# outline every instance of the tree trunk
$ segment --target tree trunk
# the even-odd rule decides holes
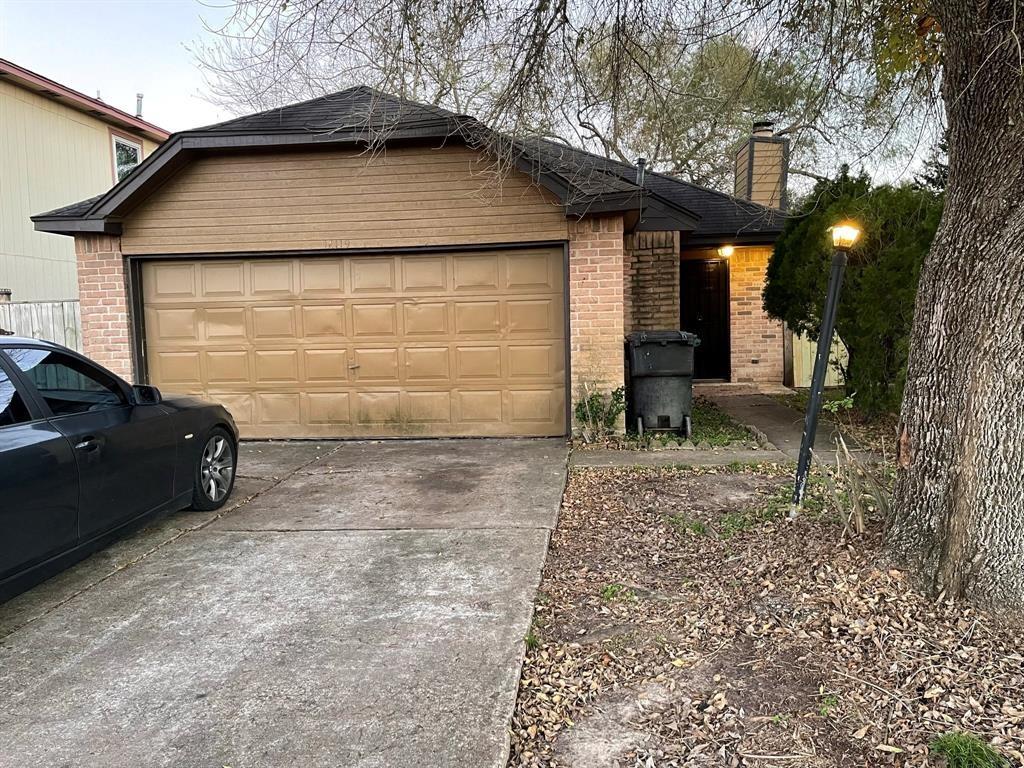
[[[1024,92],[1012,0],[973,3],[962,0],[939,0],[936,15],[945,35],[943,94],[949,127],[949,179],[942,222],[922,270],[916,304],[905,394],[901,412],[898,470],[889,540],[896,553],[918,567],[928,589],[938,597],[965,597],[992,608],[1024,609]]]

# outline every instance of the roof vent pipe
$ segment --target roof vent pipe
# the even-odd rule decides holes
[[[642,187],[645,179],[645,172],[647,161],[647,159],[643,157],[639,157],[636,161],[636,184]]]
[[[137,93],[136,116],[138,118],[142,118],[142,109],[144,94],[140,93]]]

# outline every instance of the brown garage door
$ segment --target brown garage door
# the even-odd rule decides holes
[[[561,248],[437,254],[149,261],[142,268],[147,366],[151,382],[166,391],[196,394],[222,403],[231,410],[245,437],[352,436],[550,436],[566,434],[563,252]]]

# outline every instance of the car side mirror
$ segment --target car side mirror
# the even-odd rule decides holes
[[[157,387],[146,385],[133,385],[132,387],[135,403],[141,405],[152,405],[159,404],[162,400],[162,395]]]

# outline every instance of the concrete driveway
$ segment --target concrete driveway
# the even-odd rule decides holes
[[[302,767],[505,766],[507,722],[515,699],[524,635],[565,479],[566,446],[559,440],[469,440],[368,443],[245,443],[232,508],[218,513],[180,513],[161,520],[6,605],[0,605],[0,766],[61,766]]]

